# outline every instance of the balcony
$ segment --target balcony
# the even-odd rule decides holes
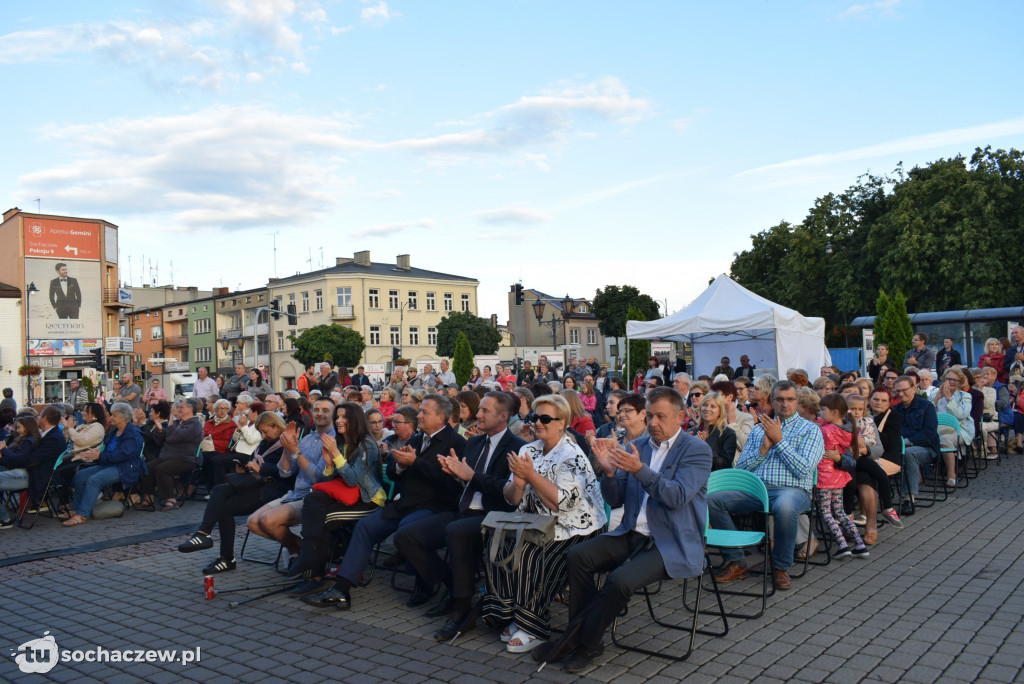
[[[188,335],[169,335],[164,338],[164,347],[188,347]]]
[[[258,323],[255,327],[257,336],[261,336],[266,337],[269,333],[269,323]],[[242,330],[240,337],[244,337],[247,339],[251,339],[254,334],[254,326],[250,324],[245,326]]]
[[[133,304],[120,301],[119,293],[119,289],[115,288],[105,288],[103,291],[103,304],[116,307],[128,308],[133,307]]]
[[[331,306],[331,320],[351,320],[355,318],[354,312],[354,308],[351,304],[347,306]]]
[[[261,363],[268,367],[270,366],[270,354],[260,353],[255,359],[252,353],[244,354],[244,358],[243,362],[246,368],[253,368]]]
[[[242,337],[242,328],[228,328],[219,332],[218,337],[219,340],[230,340],[237,339]]]

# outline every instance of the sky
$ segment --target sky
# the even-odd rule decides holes
[[[369,249],[374,261],[389,263],[408,253],[414,266],[479,279],[480,315],[507,319],[506,293],[514,282],[558,296],[592,297],[603,286],[633,284],[674,312],[687,305],[750,244],[750,236],[783,220],[801,222],[817,196],[845,190],[866,172],[883,173],[973,151],[978,146],[1021,148],[1024,137],[1024,93],[1020,87],[1021,44],[1006,29],[1024,24],[1024,3],[897,0],[855,3],[849,0],[708,2],[416,2],[405,0],[183,0],[175,3],[110,1],[0,4],[0,77],[7,95],[0,117],[5,152],[0,181],[7,208],[109,220],[120,227],[121,276],[127,282],[249,289]]]

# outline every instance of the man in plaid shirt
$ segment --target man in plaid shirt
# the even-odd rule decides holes
[[[774,520],[774,543],[772,551],[776,587],[783,590],[792,587],[788,571],[792,565],[799,515],[810,507],[810,498],[816,468],[824,453],[824,443],[819,426],[797,415],[797,386],[784,379],[773,386],[771,395],[775,418],[759,415],[757,424],[751,432],[735,467],[753,472],[767,485],[769,508]],[[745,514],[761,512],[761,502],[750,495],[738,492],[722,491],[709,495],[708,502],[711,528],[725,530],[736,530],[731,514]],[[742,549],[723,549],[722,556],[728,562],[714,578],[724,584],[742,579],[748,574]]]

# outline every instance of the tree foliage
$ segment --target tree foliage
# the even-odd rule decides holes
[[[629,360],[624,379],[627,383],[629,387],[632,387],[633,379],[637,370],[640,369],[646,371],[648,367],[648,360],[651,354],[651,344],[649,340],[629,340]],[[643,321],[647,320],[645,313],[638,307],[630,305],[627,309],[627,320],[634,320]]]
[[[626,320],[656,320],[661,317],[658,302],[646,294],[641,294],[638,288],[630,285],[609,285],[597,291],[591,305],[591,311],[599,322],[599,330],[603,336],[616,338],[616,346],[620,347],[619,338],[626,336]],[[630,318],[628,310],[632,307],[644,315],[642,319]]]
[[[360,332],[335,324],[325,324],[306,329],[301,335],[288,337],[297,347],[292,355],[299,362],[305,364],[328,360],[337,366],[354,367],[359,364],[365,348],[364,340]]]
[[[465,385],[470,378],[474,362],[474,354],[468,337],[461,331],[459,331],[452,356],[452,371],[455,375],[457,384],[461,387]]]
[[[912,329],[909,317],[906,310],[906,299],[899,290],[891,299],[884,290],[880,290],[876,303],[876,317],[873,329],[875,340],[875,346],[883,343],[889,345],[889,356],[900,363],[911,346],[912,336]]]
[[[489,321],[474,315],[470,312],[453,312],[441,319],[437,326],[437,336],[436,355],[443,357],[453,357],[459,335],[464,334],[470,344],[473,354],[478,354],[488,355],[497,353],[502,338],[500,332],[490,325]]]
[[[739,283],[758,294],[807,315],[825,317],[827,331],[837,330],[844,321],[863,314],[880,289],[905,295],[906,308],[917,312],[1006,306],[1020,303],[1007,300],[1017,261],[1013,246],[1024,240],[1024,154],[1016,150],[995,150],[978,148],[968,161],[960,155],[906,171],[900,165],[889,176],[864,175],[841,195],[830,194],[817,198],[801,224],[782,222],[752,236],[752,247],[735,257],[729,273]]]

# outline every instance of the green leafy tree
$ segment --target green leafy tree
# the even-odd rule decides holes
[[[633,379],[637,370],[640,369],[646,371],[648,367],[648,360],[651,354],[651,344],[649,340],[629,340],[629,363],[626,369],[625,379],[629,387],[632,387]],[[627,320],[634,320],[643,321],[647,320],[645,313],[637,307],[633,306],[629,306],[627,310]]]
[[[591,305],[591,311],[598,320],[600,332],[606,337],[615,337],[617,348],[621,348],[620,338],[626,335],[626,320],[656,320],[661,317],[658,302],[648,295],[640,293],[639,289],[630,285],[619,286],[609,285],[597,291]],[[629,318],[629,311],[631,307],[642,313],[645,317],[641,319]]]
[[[502,338],[500,332],[493,327],[488,320],[476,316],[469,312],[453,312],[441,319],[437,326],[437,343],[435,352],[438,356],[453,358],[459,334],[463,334],[467,339],[474,354],[488,355],[497,353]]]
[[[876,303],[876,317],[874,325],[875,345],[885,342],[889,347],[889,356],[900,364],[906,353],[911,348],[913,334],[910,319],[906,309],[906,300],[901,291],[897,291],[891,299],[884,290],[880,290]]]
[[[299,336],[290,335],[289,338],[296,346],[293,356],[297,361],[304,364],[327,360],[340,366],[353,367],[358,366],[366,346],[362,335],[357,331],[335,324],[327,324],[313,327],[306,330]]]
[[[459,331],[457,337],[454,347],[454,351],[452,355],[452,371],[455,375],[457,384],[461,387],[467,383],[471,375],[472,369],[474,365],[474,356],[472,347],[468,338],[462,331]]]

